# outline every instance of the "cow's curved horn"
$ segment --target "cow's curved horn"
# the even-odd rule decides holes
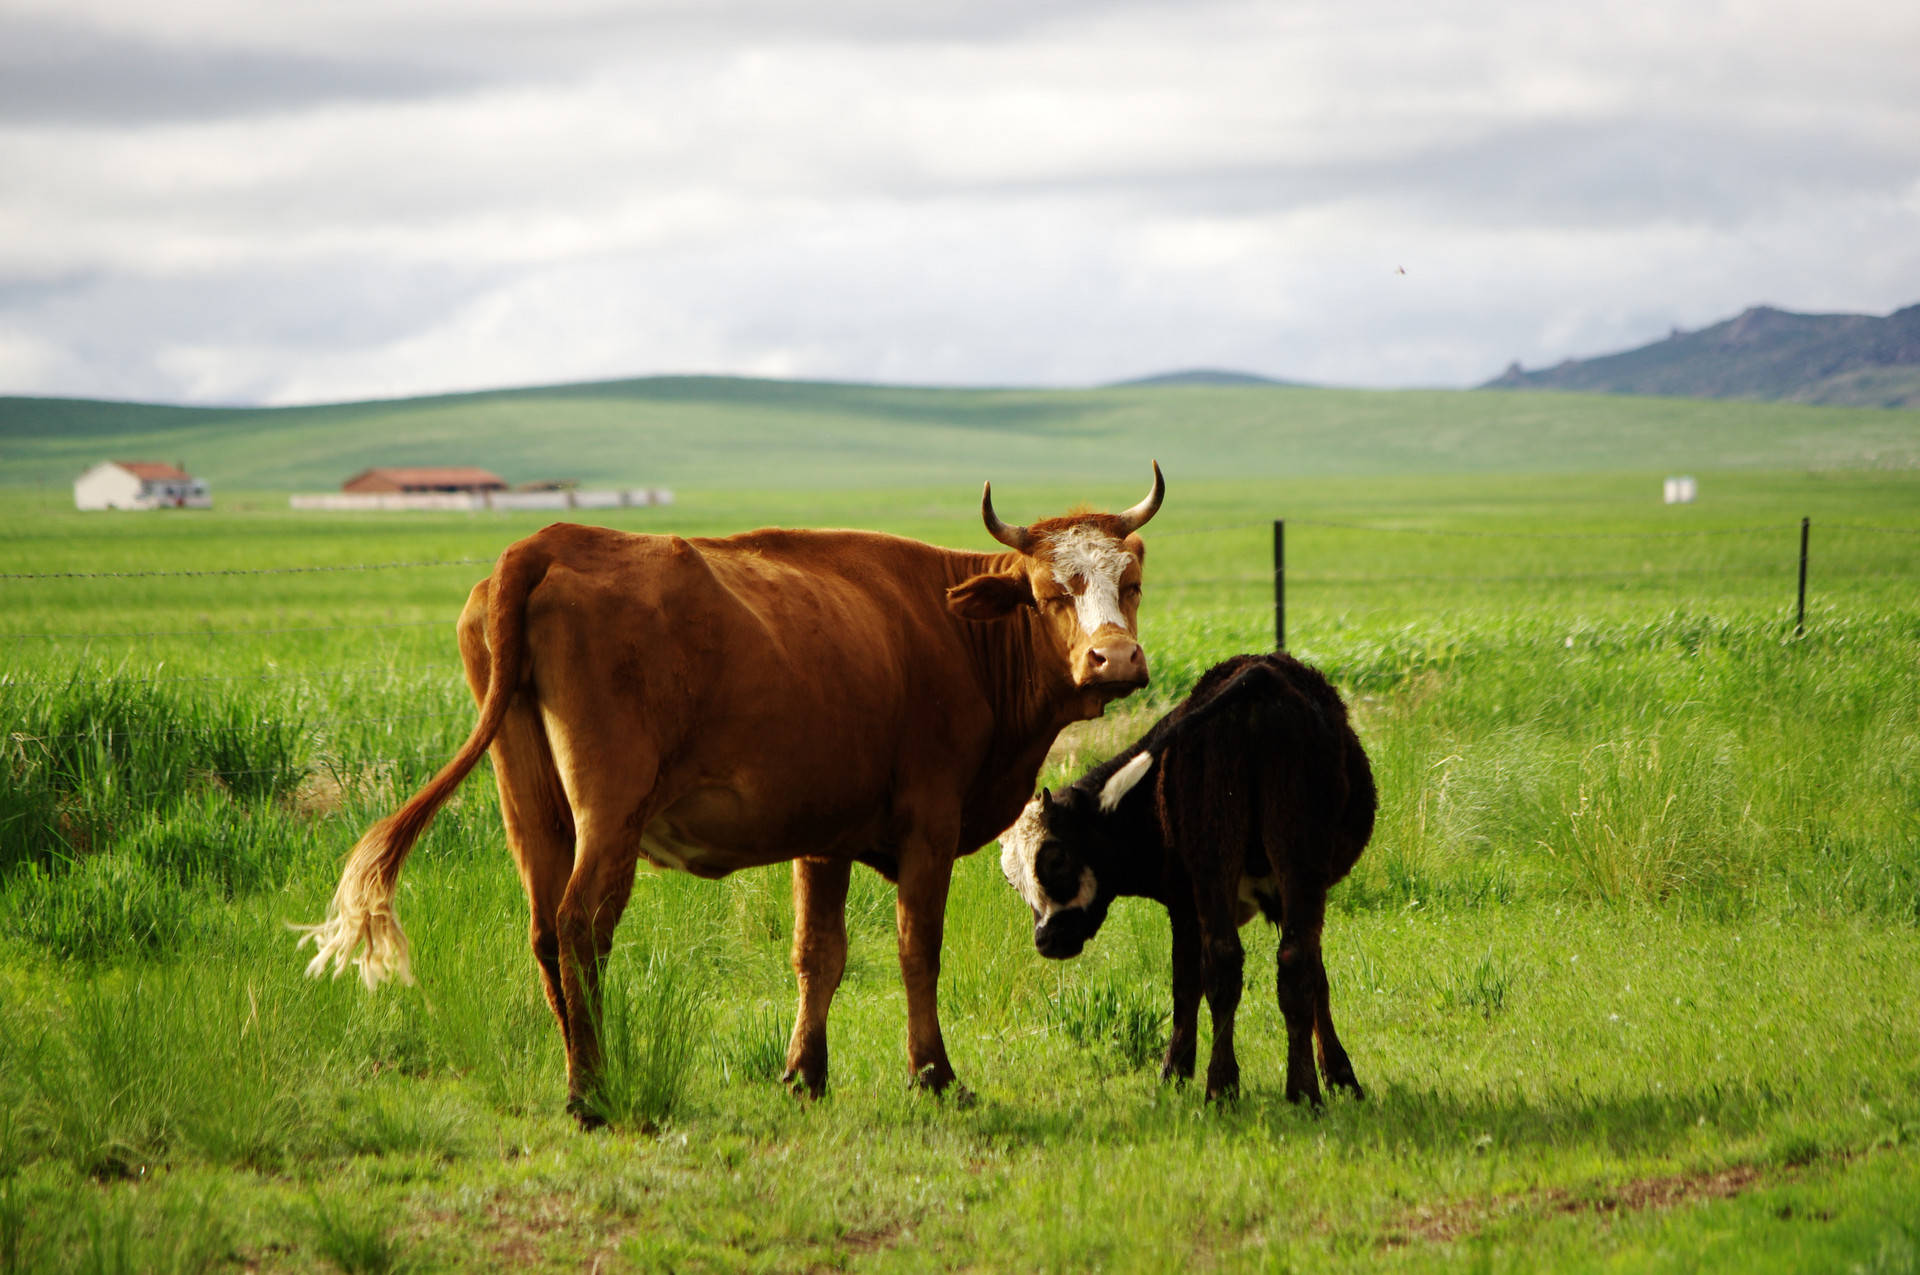
[[[988,481],[983,487],[982,516],[987,530],[997,541],[1023,554],[1031,554],[1034,539],[1029,527],[1005,524],[994,511],[991,500],[991,485]]]
[[[1164,496],[1165,484],[1158,463],[1153,461],[1154,482],[1151,491],[1146,499],[1116,516],[1122,525],[1122,534],[1129,534],[1137,530],[1152,518],[1160,506]]]

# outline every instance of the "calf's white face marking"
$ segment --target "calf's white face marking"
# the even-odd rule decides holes
[[[1131,630],[1121,605],[1122,575],[1133,560],[1121,543],[1092,525],[1080,524],[1049,538],[1050,564],[1056,582],[1072,594],[1079,624],[1086,635],[1093,636],[1102,628],[1110,625],[1130,634]]]
[[[1001,837],[1001,865],[1004,877],[1024,898],[1035,913],[1037,922],[1043,923],[1058,912],[1089,906],[1096,896],[1097,886],[1092,870],[1082,867],[1078,891],[1073,899],[1064,902],[1054,900],[1038,880],[1036,862],[1042,839],[1041,801],[1036,797],[1027,804],[1018,820]]]

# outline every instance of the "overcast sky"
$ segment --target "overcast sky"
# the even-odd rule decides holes
[[[1339,0],[1117,4],[1035,0],[326,0],[0,0],[0,392],[228,403],[298,403],[683,371],[966,385],[1083,385],[1197,365],[1349,386],[1469,385],[1503,370],[1628,347],[1765,302],[1795,310],[1882,313],[1920,300],[1920,5],[1910,0],[1546,5]]]

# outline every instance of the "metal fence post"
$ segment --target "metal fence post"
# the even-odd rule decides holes
[[[1276,519],[1273,523],[1273,547],[1276,651],[1286,650],[1285,613],[1285,586],[1284,519]]]
[[[1798,596],[1795,633],[1795,637],[1804,636],[1804,624],[1806,605],[1806,594],[1810,517],[1803,516],[1801,521],[1798,581]]]

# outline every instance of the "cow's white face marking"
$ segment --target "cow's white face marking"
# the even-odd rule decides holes
[[[1006,880],[1019,892],[1036,914],[1037,922],[1043,923],[1057,912],[1089,906],[1097,895],[1097,884],[1091,869],[1083,867],[1080,875],[1078,892],[1072,900],[1061,902],[1050,897],[1037,878],[1036,862],[1042,839],[1041,801],[1037,797],[1027,804],[1018,820],[1001,837],[1001,867]]]
[[[1104,627],[1113,626],[1126,633],[1132,632],[1121,605],[1122,575],[1133,559],[1120,542],[1092,525],[1079,524],[1055,535],[1049,539],[1050,564],[1055,580],[1073,595],[1078,620],[1084,633],[1091,637]]]

